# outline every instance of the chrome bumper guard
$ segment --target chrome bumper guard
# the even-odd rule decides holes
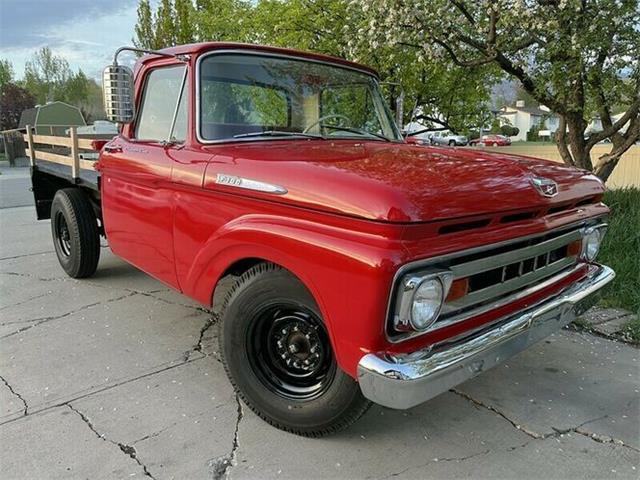
[[[358,381],[365,397],[383,406],[399,409],[407,409],[430,399],[508,359],[568,324],[592,305],[595,299],[593,294],[614,279],[616,273],[608,266],[593,266],[591,272],[584,278],[568,287],[558,295],[532,308],[508,317],[495,326],[472,335],[454,343],[445,344],[403,355],[395,355],[370,353],[363,356],[358,365]]]

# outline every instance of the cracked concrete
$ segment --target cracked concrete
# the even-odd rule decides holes
[[[0,380],[13,397],[17,398],[21,403],[23,407],[22,411],[24,415],[28,415],[28,405],[24,398],[17,392],[13,388],[6,380],[6,379],[0,376]],[[12,408],[13,401],[3,398],[2,404],[8,406],[11,413],[11,406]],[[1,412],[4,413],[6,412]]]
[[[303,439],[272,428],[241,404],[227,381],[217,350],[217,306],[210,312],[116,258],[105,247],[96,276],[80,282],[66,278],[52,252],[48,222],[35,222],[33,208],[0,209],[0,368],[0,468],[3,480],[30,478],[109,478],[148,477],[156,479],[317,478],[637,478],[640,465],[640,389],[638,349],[581,332],[563,331],[508,362],[412,410],[395,411],[375,406],[348,431],[323,439]]]
[[[211,475],[213,480],[220,480],[223,478],[228,478],[231,470],[236,464],[236,457],[239,444],[239,435],[240,423],[244,415],[242,403],[238,395],[235,395],[235,399],[237,404],[237,416],[231,451],[227,454],[216,458],[210,461],[209,466],[210,464]]]
[[[97,431],[89,419],[84,414],[74,407],[68,402],[67,407],[77,414],[83,420],[90,430],[94,432],[97,437],[116,446],[126,455],[133,459],[137,464],[141,466],[145,475],[153,479],[153,475],[149,472],[147,467],[138,458],[136,449],[132,446],[117,442],[107,438],[102,434]]]

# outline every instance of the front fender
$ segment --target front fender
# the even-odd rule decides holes
[[[306,286],[316,301],[325,321],[340,367],[352,376],[356,377],[357,363],[363,354],[378,349],[384,336],[384,318],[390,284],[397,265],[400,261],[399,254],[402,250],[396,241],[379,232],[360,232],[304,219],[262,214],[251,214],[234,219],[213,232],[199,250],[181,283],[184,293],[205,304],[211,305],[213,292],[218,281],[230,266],[243,259],[256,258],[275,263],[289,270]]]

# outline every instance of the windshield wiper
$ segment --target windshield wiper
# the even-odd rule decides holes
[[[290,137],[294,136],[320,139],[324,137],[316,134],[312,134],[299,132],[292,132],[273,130],[267,130],[265,131],[259,131],[240,134],[234,135],[233,138],[259,137],[262,136],[275,136]]]
[[[389,142],[393,141],[385,136],[381,134],[376,133],[353,127],[348,127],[329,125],[323,125],[319,126],[322,128],[326,128],[341,131],[349,132],[364,135],[372,136],[383,140]]]

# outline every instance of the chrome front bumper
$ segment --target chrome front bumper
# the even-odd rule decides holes
[[[495,326],[454,343],[445,344],[403,355],[394,355],[370,353],[363,356],[358,365],[358,379],[363,395],[376,403],[387,407],[401,409],[410,408],[432,398],[504,361],[568,324],[593,304],[593,294],[615,278],[614,270],[605,266],[596,266],[586,277],[568,287],[558,295],[532,308],[508,317]]]

